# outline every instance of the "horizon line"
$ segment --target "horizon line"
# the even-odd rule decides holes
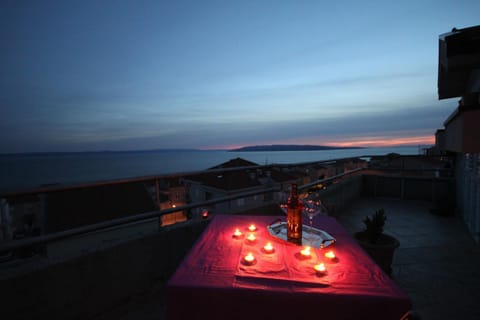
[[[65,154],[88,153],[119,153],[142,152],[171,151],[171,152],[180,151],[234,151],[237,149],[248,147],[269,146],[303,146],[326,147],[336,147],[344,149],[347,148],[385,148],[408,147],[434,146],[434,144],[423,143],[389,144],[385,144],[373,145],[360,143],[356,144],[347,142],[331,144],[333,143],[320,144],[257,144],[238,146],[214,147],[168,148],[158,148],[136,149],[111,149],[89,150],[67,151],[36,151],[10,152],[0,153],[1,156],[14,155],[25,155],[29,154],[33,155],[48,154]],[[301,150],[291,150],[294,151],[303,151]],[[307,152],[312,150],[303,150]]]

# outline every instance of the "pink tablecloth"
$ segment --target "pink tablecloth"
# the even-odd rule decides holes
[[[265,216],[244,216],[216,215],[207,228],[168,282],[166,299],[167,319],[243,319],[308,319],[312,318],[337,319],[400,319],[411,307],[409,298],[365,253],[346,230],[331,217],[321,216],[316,217],[315,226],[336,238],[336,243],[324,249],[312,249],[312,257],[308,259],[299,259],[299,251],[303,248],[278,239],[270,235],[265,227],[277,217]],[[245,237],[248,233],[247,227],[253,223],[258,227],[255,243],[249,243]],[[326,275],[319,277],[312,267],[319,262],[324,262],[327,269]],[[256,258],[256,263],[250,266],[242,264],[242,259],[250,251]],[[271,241],[276,251],[272,254],[266,254],[261,250],[267,241]],[[336,261],[330,261],[324,257],[324,253],[332,249],[337,257]],[[237,227],[243,232],[244,237],[236,240],[232,235]]]

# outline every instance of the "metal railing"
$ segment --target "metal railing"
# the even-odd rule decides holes
[[[271,187],[245,192],[236,193],[228,196],[216,198],[209,200],[168,209],[152,211],[110,220],[66,230],[54,233],[36,236],[29,238],[11,240],[0,244],[0,254],[21,248],[38,246],[63,239],[110,228],[126,225],[131,223],[154,218],[158,218],[166,214],[202,207],[246,197],[276,192],[283,190],[283,185],[279,183],[275,183]],[[288,168],[298,167],[317,164],[324,165],[332,164],[353,159],[363,158],[361,157],[352,157],[341,159],[291,164],[273,164],[261,166],[253,166],[237,168],[226,168],[210,170],[170,174],[165,175],[134,178],[85,184],[81,184],[70,186],[53,186],[0,194],[0,197],[13,197],[59,191],[124,183],[145,182],[154,182],[161,179],[180,178],[188,175],[199,174],[207,172],[223,172],[253,169],[251,170],[263,169],[261,170]],[[366,169],[358,168],[338,175],[323,179],[299,186],[299,190],[303,191],[321,184],[326,185],[337,182],[351,175],[355,175]]]
[[[316,186],[320,184],[329,184],[337,181],[342,179],[346,176],[353,175],[365,170],[367,169],[365,168],[357,168],[344,173],[323,179],[314,181],[312,182],[298,187],[298,190],[302,191]]]
[[[129,224],[131,223],[154,218],[158,218],[166,214],[198,208],[204,207],[215,204],[252,196],[282,191],[284,186],[278,183],[270,187],[257,190],[236,193],[228,196],[216,198],[209,200],[168,209],[152,211],[115,219],[80,227],[70,229],[54,233],[27,238],[13,240],[0,244],[0,253],[27,247],[37,246],[75,236]],[[340,179],[344,179],[347,176],[357,173],[363,169],[357,169],[348,172],[299,186],[300,191],[313,187],[319,184],[327,184]]]
[[[260,190],[238,193],[228,196],[191,204],[168,209],[153,211],[115,219],[89,225],[66,230],[58,232],[24,239],[12,240],[0,245],[0,253],[6,251],[14,250],[19,248],[33,246],[55,241],[74,236],[97,231],[108,228],[120,226],[148,219],[161,217],[163,215],[199,207],[203,207],[214,204],[228,201],[250,196],[278,191],[281,190],[279,186]]]

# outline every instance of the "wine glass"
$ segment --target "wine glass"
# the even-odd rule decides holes
[[[287,214],[287,212],[289,193],[288,191],[284,191],[279,193],[279,205],[280,209],[285,213],[283,214]]]
[[[308,197],[303,200],[303,213],[308,217],[310,230],[308,240],[313,243],[315,239],[315,237],[313,231],[313,219],[316,215],[320,214],[322,210],[321,201],[317,199],[313,199]]]

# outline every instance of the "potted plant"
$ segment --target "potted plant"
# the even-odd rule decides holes
[[[400,243],[396,238],[383,232],[384,225],[387,218],[384,209],[380,209],[370,216],[365,217],[363,221],[366,230],[354,233],[354,237],[360,245],[382,269],[385,272],[389,275],[391,275],[392,270],[391,266],[395,250],[399,247]]]

